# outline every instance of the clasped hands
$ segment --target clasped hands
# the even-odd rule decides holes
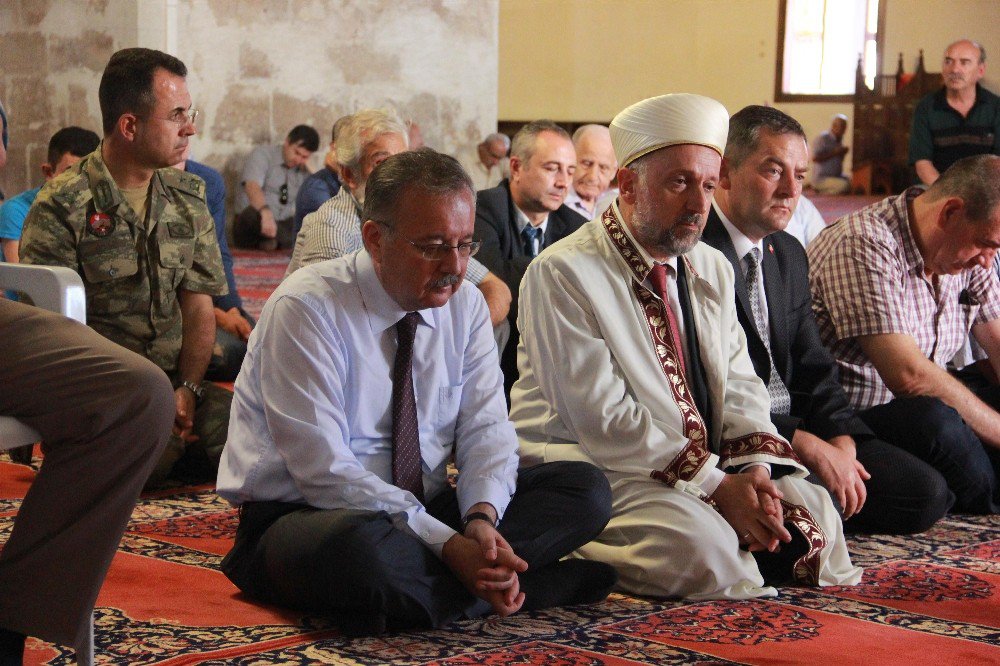
[[[525,595],[520,589],[519,574],[527,570],[528,564],[515,553],[510,545],[494,527],[484,520],[473,520],[467,526],[464,534],[457,533],[446,542],[442,550],[442,559],[455,574],[470,593],[487,601],[498,615],[505,617],[518,611],[524,603]]]
[[[791,542],[791,535],[783,524],[783,513],[780,502],[784,495],[773,483],[766,468],[758,465],[747,468],[739,474],[727,474],[712,496],[722,515],[739,537],[741,544],[746,545],[751,552],[761,551],[778,552],[782,543]]]

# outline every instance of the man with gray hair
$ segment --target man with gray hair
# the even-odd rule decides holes
[[[614,571],[601,563],[559,560],[600,532],[609,517],[609,487],[600,472],[585,462],[566,462],[518,470],[517,438],[506,412],[486,307],[478,293],[461,279],[479,243],[473,239],[475,202],[470,180],[454,158],[424,149],[391,156],[372,172],[364,204],[363,251],[301,269],[281,284],[264,308],[236,386],[229,440],[218,478],[218,493],[242,507],[235,544],[221,568],[247,595],[264,602],[333,615],[346,633],[361,634],[438,626],[457,619],[602,600],[614,585]],[[447,467],[452,459],[460,470],[456,488],[448,484]]]
[[[723,255],[699,241],[719,175],[729,116],[722,104],[699,95],[674,94],[646,99],[625,109],[611,122],[611,136],[619,163],[619,195],[605,213],[535,259],[524,274],[518,323],[522,337],[518,361],[522,374],[511,393],[511,416],[521,440],[522,465],[559,460],[587,460],[602,468],[612,486],[612,519],[599,537],[577,550],[573,556],[610,563],[618,570],[621,589],[636,594],[671,597],[740,599],[778,595],[773,585],[793,580],[808,585],[854,585],[862,572],[851,565],[838,516],[826,491],[806,481],[807,471],[770,421],[768,391],[754,372],[735,310],[733,270]]]
[[[482,245],[480,257],[484,265],[506,283],[513,296],[509,317],[511,328],[510,339],[501,351],[501,367],[504,373],[506,391],[517,378],[517,299],[521,280],[529,263],[545,248],[574,232],[586,221],[585,217],[571,210],[563,203],[571,187],[576,165],[576,154],[568,133],[563,128],[549,120],[538,120],[525,125],[515,135],[512,146],[510,179],[502,181],[497,187],[479,191],[477,195],[476,234]]]
[[[985,351],[994,372],[1000,371],[1000,283],[992,264],[1000,244],[1000,156],[978,155],[957,160],[925,191],[917,186],[845,217],[828,227],[808,248],[812,302],[822,340],[835,357],[851,405],[877,436],[898,445],[940,471],[956,498],[954,509],[961,512],[996,513],[1000,508],[1000,388],[968,385],[949,372],[947,366],[970,332]]]
[[[476,191],[494,187],[499,184],[501,180],[509,175],[509,160],[507,156],[511,146],[511,140],[507,135],[500,133],[491,133],[471,150],[467,150],[457,157],[469,175]]]
[[[366,109],[353,114],[344,124],[337,136],[336,155],[344,185],[338,193],[313,213],[306,216],[298,235],[290,262],[285,274],[286,278],[301,267],[320,261],[335,258],[358,251],[363,247],[361,214],[367,181],[375,167],[389,157],[408,150],[408,128],[393,112],[379,109]],[[498,325],[497,340],[502,343],[507,337],[507,326],[503,325],[511,302],[511,294],[505,284],[482,264],[474,259],[469,260],[467,279],[479,288],[487,302],[494,327]]]
[[[942,70],[944,85],[942,89],[923,98],[915,109],[910,138],[909,159],[921,181],[927,185],[933,184],[943,171],[962,157],[980,154],[1000,155],[1000,97],[985,89],[979,82],[985,74],[986,53],[982,45],[972,40],[963,39],[950,44],[945,52]]]
[[[565,205],[589,220],[604,211],[596,209],[598,202],[607,191],[617,171],[617,163],[608,128],[597,124],[588,124],[580,127],[575,131],[572,138],[577,158],[577,162],[572,185],[567,194]]]

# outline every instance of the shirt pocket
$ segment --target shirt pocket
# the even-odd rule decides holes
[[[85,237],[78,242],[78,256],[83,274],[88,283],[96,285],[135,275],[138,271],[138,255],[129,234],[99,238]]]
[[[110,316],[130,311],[135,289],[134,277],[139,271],[138,255],[130,234],[122,233],[103,238],[93,237],[85,237],[79,241],[77,248],[81,271],[86,283],[86,293],[90,311]]]
[[[162,225],[158,240],[159,244],[159,262],[162,267],[168,269],[188,269],[192,267],[194,255],[194,227],[191,220],[179,218],[168,221]]]

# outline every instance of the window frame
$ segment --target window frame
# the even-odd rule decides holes
[[[814,93],[804,94],[784,92],[782,88],[784,63],[784,49],[787,9],[788,0],[779,0],[778,7],[778,25],[775,78],[774,89],[774,102],[779,103],[795,102],[814,103],[842,103],[853,102],[857,92],[848,94],[820,94]],[[886,6],[889,0],[879,0],[876,34],[876,78],[883,70],[885,19]]]

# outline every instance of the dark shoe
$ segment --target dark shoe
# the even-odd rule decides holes
[[[31,466],[34,444],[29,444],[27,445],[21,446],[9,449],[8,454],[12,462],[19,464]]]
[[[0,666],[21,666],[23,663],[23,654],[26,635],[6,629],[0,628]]]
[[[521,589],[525,594],[524,610],[536,610],[550,607],[599,602],[606,598],[617,581],[617,574],[613,567],[605,563],[578,559],[569,559],[556,562],[534,572],[527,572],[520,576]]]

